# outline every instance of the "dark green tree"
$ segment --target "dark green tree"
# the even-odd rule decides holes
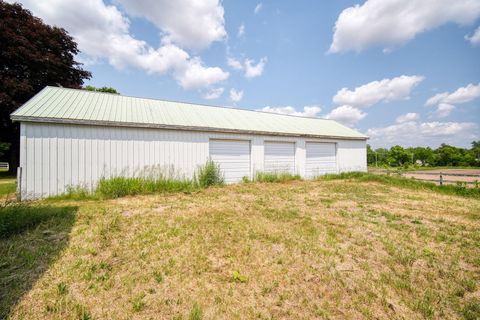
[[[106,87],[106,86],[98,88],[93,86],[88,85],[84,87],[83,88],[83,89],[89,91],[102,92],[116,94],[121,94],[117,90],[111,87]]]
[[[5,155],[14,171],[18,164],[19,136],[19,126],[10,120],[10,114],[47,85],[74,88],[81,88],[83,80],[91,78],[91,73],[82,69],[81,64],[74,60],[79,51],[77,45],[71,36],[62,28],[47,25],[40,19],[34,16],[18,3],[10,4],[0,0],[0,142],[10,143],[10,150]]]
[[[390,151],[389,152],[390,164],[393,166],[400,166],[408,163],[411,162],[411,155],[402,147],[398,145],[391,147]]]

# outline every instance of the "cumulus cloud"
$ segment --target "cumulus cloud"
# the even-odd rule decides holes
[[[426,101],[425,106],[429,107],[436,106],[436,111],[433,113],[440,117],[446,117],[455,109],[455,105],[460,104],[466,103],[474,100],[480,97],[480,83],[476,85],[470,83],[465,87],[461,87],[452,93],[447,92],[439,93],[431,97]]]
[[[303,111],[297,111],[294,107],[290,106],[281,106],[275,107],[267,106],[261,109],[257,109],[257,111],[260,111],[274,113],[287,115],[291,115],[305,117],[317,117],[321,111],[322,110],[320,106],[316,105],[312,105],[310,106],[305,106],[303,107]]]
[[[255,61],[250,59],[246,59],[245,62],[245,77],[248,78],[252,78],[257,77],[263,74],[264,68],[267,61],[267,57],[263,57],[259,62],[255,64]]]
[[[88,61],[95,62],[105,59],[115,68],[120,69],[132,66],[153,74],[171,74],[183,88],[188,89],[206,87],[224,80],[228,78],[229,74],[218,67],[207,67],[199,57],[192,57],[184,50],[175,44],[166,42],[158,48],[154,48],[144,41],[134,38],[130,33],[130,20],[122,14],[116,6],[104,4],[101,0],[70,1],[62,0],[48,0],[42,1],[24,0],[20,1],[37,16],[41,17],[48,23],[64,27],[76,40],[80,49]]]
[[[368,129],[366,134],[370,137],[370,142],[373,146],[380,147],[386,147],[398,144],[405,146],[417,146],[422,145],[435,147],[442,143],[447,143],[462,146],[468,146],[470,141],[478,139],[478,125],[470,122],[426,122],[409,121],[394,124],[386,127],[373,128]]]
[[[238,29],[237,36],[239,38],[243,37],[245,34],[245,25],[242,23],[239,27]]]
[[[231,88],[229,93],[230,99],[231,101],[235,103],[240,101],[241,100],[242,100],[244,92],[240,90],[235,90],[237,89]]]
[[[334,103],[338,105],[348,105],[357,108],[367,107],[380,102],[389,102],[404,99],[408,99],[413,88],[419,84],[425,77],[415,75],[411,76],[402,75],[398,77],[390,79],[385,79],[378,81],[374,81],[358,87],[353,90],[351,90],[342,87],[333,98]]]
[[[472,45],[476,45],[480,44],[480,27],[478,27],[473,34],[474,35],[468,36],[470,35],[465,36],[465,39],[469,41]]]
[[[223,94],[224,90],[224,88],[222,87],[218,88],[213,88],[208,91],[208,92],[203,95],[203,98],[209,100],[217,99]]]
[[[224,8],[219,0],[205,0],[201,1],[191,0],[144,0],[140,1],[134,0],[116,0],[126,11],[130,15],[146,18],[164,32],[164,36],[162,40],[167,43],[174,43],[183,48],[197,49],[203,49],[207,47],[214,41],[222,40],[227,34],[224,27]]]
[[[335,53],[352,50],[358,52],[372,46],[381,46],[388,49],[405,43],[411,40],[418,34],[432,29],[447,23],[455,23],[459,25],[467,25],[473,23],[480,15],[480,1],[458,0],[453,1],[447,0],[368,0],[361,5],[356,5],[343,10],[337,19],[334,30],[333,39],[329,52]]]
[[[418,113],[406,113],[408,114],[400,115],[400,116],[396,118],[395,122],[398,123],[403,123],[417,120],[420,117]]]
[[[345,125],[350,127],[354,127],[358,122],[367,116],[367,113],[363,112],[356,108],[349,105],[344,105],[334,109],[325,116],[325,118],[334,120],[339,122]]]
[[[263,5],[261,2],[257,4],[254,9],[254,14],[258,14],[261,10],[263,6]]]
[[[245,78],[252,78],[257,77],[262,75],[267,61],[267,57],[262,58],[256,63],[251,59],[245,59],[243,63],[240,61],[232,57],[227,57],[227,64],[231,67],[236,70],[243,70]]]

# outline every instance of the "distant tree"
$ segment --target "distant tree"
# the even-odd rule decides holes
[[[412,149],[414,161],[419,160],[422,164],[423,165],[431,165],[434,163],[434,159],[435,159],[433,150],[429,147],[417,147]]]
[[[5,153],[5,152],[9,150],[10,146],[10,143],[8,143],[0,142],[0,157],[2,157]]]
[[[82,69],[80,64],[74,58],[79,52],[77,45],[73,39],[63,28],[53,27],[46,24],[40,19],[35,17],[18,3],[10,4],[0,0],[0,141],[11,144],[8,156],[12,169],[15,169],[18,163],[19,137],[19,126],[10,120],[10,114],[47,85],[75,88],[81,88],[83,80],[91,78],[91,73]]]
[[[459,148],[445,144],[441,144],[441,146],[434,151],[437,156],[436,165],[439,166],[456,166],[464,164],[462,150]]]
[[[410,161],[411,157],[409,153],[402,147],[398,145],[391,147],[390,151],[389,152],[390,164],[394,166],[400,166],[406,164]]]
[[[116,94],[121,94],[116,89],[109,87],[104,86],[104,87],[97,88],[93,86],[87,85],[88,86],[83,87],[83,89],[89,91],[102,92]]]
[[[367,146],[367,164],[370,165],[375,165],[376,163],[376,157],[375,152],[368,143]]]
[[[474,156],[476,162],[480,162],[480,140],[478,141],[474,141],[470,144],[472,145],[471,151],[473,152]]]

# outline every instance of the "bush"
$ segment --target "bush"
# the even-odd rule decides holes
[[[257,172],[254,180],[260,182],[270,182],[268,183],[277,182],[283,182],[295,180],[301,180],[301,179],[300,175],[296,174],[297,175],[292,175],[291,173],[285,172]]]
[[[196,175],[196,181],[200,187],[205,188],[216,185],[224,185],[224,179],[219,167],[216,163],[209,159],[206,164],[198,168],[198,171]]]

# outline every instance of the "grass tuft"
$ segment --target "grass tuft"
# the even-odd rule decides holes
[[[224,179],[220,169],[219,165],[212,161],[213,160],[208,160],[205,165],[199,167],[195,177],[196,183],[198,183],[199,187],[204,188],[217,185],[224,185]]]
[[[286,172],[257,172],[255,176],[255,177],[254,181],[261,182],[275,183],[276,182],[284,182],[296,180],[301,180],[301,178],[299,174],[294,175],[290,173]]]

